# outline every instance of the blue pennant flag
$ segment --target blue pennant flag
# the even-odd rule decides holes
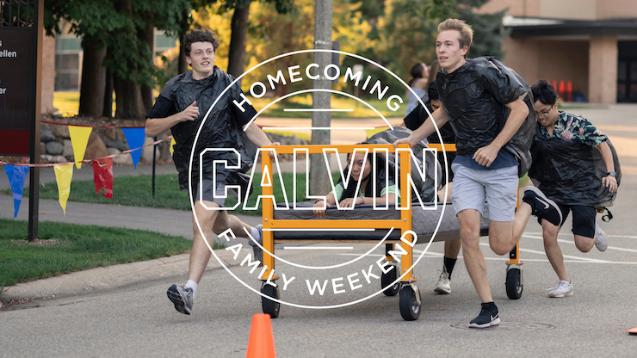
[[[13,195],[14,205],[14,218],[16,218],[18,214],[23,196],[24,182],[29,173],[29,167],[25,166],[17,166],[9,164],[4,166],[6,175],[7,175]]]
[[[129,149],[137,149],[130,153],[133,161],[135,169],[141,157],[142,152],[142,148],[140,148],[144,145],[145,137],[145,128],[121,128],[127,141]]]

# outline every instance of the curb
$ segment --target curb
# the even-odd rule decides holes
[[[89,294],[118,288],[141,282],[179,276],[186,276],[188,268],[189,253],[145,261],[94,268],[53,277],[19,284],[5,288],[3,295],[8,299],[13,300],[24,298],[36,300],[42,300]],[[238,264],[232,260],[233,253],[222,249],[215,252],[226,266],[234,266]],[[205,271],[222,268],[218,261],[212,257]]]

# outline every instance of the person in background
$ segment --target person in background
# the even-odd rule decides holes
[[[427,92],[427,88],[429,81],[430,74],[429,67],[424,63],[417,63],[412,66],[410,72],[411,78],[408,83],[409,87],[416,93],[416,97],[411,91],[407,91],[407,105],[406,114],[410,113],[415,108],[418,103],[418,98],[422,99],[423,103],[428,102]]]

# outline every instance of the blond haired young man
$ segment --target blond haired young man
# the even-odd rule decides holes
[[[452,165],[454,175],[453,204],[459,223],[465,265],[482,303],[480,313],[468,325],[473,328],[484,328],[500,324],[499,311],[493,300],[487,277],[485,261],[479,245],[480,215],[485,215],[485,201],[489,220],[489,245],[497,255],[505,255],[512,249],[521,235],[532,213],[555,224],[561,220],[559,208],[537,191],[525,191],[525,201],[516,213],[516,201],[518,186],[519,166],[524,160],[509,144],[529,115],[531,103],[524,102],[527,90],[520,81],[516,81],[491,62],[484,59],[466,59],[473,37],[473,30],[463,20],[447,19],[439,24],[436,42],[436,56],[441,69],[436,78],[436,85],[443,105],[431,114],[439,129],[449,121],[456,132],[457,155]],[[407,138],[401,141],[412,145],[435,131],[432,121],[427,120]],[[548,202],[547,208],[536,203],[536,196],[543,203]]]

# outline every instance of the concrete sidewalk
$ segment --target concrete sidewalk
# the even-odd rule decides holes
[[[41,199],[39,214],[41,222],[48,221],[75,224],[81,224],[145,230],[188,238],[192,238],[192,214],[188,211],[165,209],[123,206],[119,205],[72,202],[68,202],[65,216],[57,201]],[[13,212],[13,202],[12,197],[5,195],[0,195],[0,218],[12,218]],[[28,198],[24,198],[18,217],[19,220],[28,220]],[[260,224],[260,216],[239,216],[242,220],[252,225]]]
[[[185,276],[188,266],[188,253],[171,257],[139,262],[102,267],[24,283],[6,288],[4,295],[10,298],[27,297],[33,299],[42,299],[78,295],[118,288],[141,282],[150,281],[168,277]],[[116,205],[70,202],[67,206],[67,212],[65,216],[55,200],[40,200],[40,222],[48,221],[75,224],[95,225],[111,227],[147,230],[170,235],[181,236],[188,239],[192,239],[192,217],[189,211],[122,206]],[[1,195],[0,200],[0,218],[12,218],[13,202],[11,196]],[[24,200],[18,218],[22,220],[28,220],[28,199]],[[241,216],[242,220],[252,225],[260,224],[261,218],[257,216]],[[221,267],[213,257],[209,262],[208,270],[213,270]],[[219,250],[220,257],[229,257],[227,251]]]

